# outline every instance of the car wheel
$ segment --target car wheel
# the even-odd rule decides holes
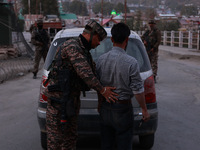
[[[149,149],[153,147],[154,143],[154,134],[148,134],[150,135],[145,135],[139,136],[139,140],[141,147],[145,149]]]
[[[47,134],[45,132],[41,132],[41,145],[43,149],[47,150]]]

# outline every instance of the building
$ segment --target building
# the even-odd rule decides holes
[[[14,28],[15,15],[13,9],[13,2],[15,1],[9,0],[0,0],[0,46],[3,45],[12,45],[12,31]]]

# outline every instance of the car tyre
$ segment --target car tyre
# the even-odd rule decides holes
[[[153,147],[154,143],[154,134],[148,134],[150,135],[145,135],[139,136],[139,141],[142,148],[147,149],[151,149]]]
[[[41,145],[44,150],[47,150],[47,134],[45,132],[41,132]]]

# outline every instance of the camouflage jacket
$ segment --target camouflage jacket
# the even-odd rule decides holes
[[[160,30],[159,30],[156,28],[152,29],[154,30],[148,30],[143,34],[141,38],[143,41],[145,40],[149,46],[149,49],[155,48],[153,49],[158,50],[158,46],[160,45],[161,39],[161,34]]]
[[[70,68],[69,69],[71,74],[72,80],[70,77],[70,90],[78,94],[82,89],[82,84],[86,84],[89,88],[93,88],[97,91],[101,91],[103,88],[99,81],[96,77],[95,70],[95,64],[89,51],[84,47],[83,42],[82,42],[80,37],[76,39],[70,39],[64,42],[64,44],[58,48],[55,56],[54,60],[57,60],[59,56],[59,52],[61,49],[61,55],[62,61],[60,67],[59,65],[60,69]],[[53,63],[52,64],[51,71],[51,75],[52,77],[49,81],[49,85],[52,85],[58,83],[57,72],[53,70],[55,70],[59,67]]]

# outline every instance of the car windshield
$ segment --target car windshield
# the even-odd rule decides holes
[[[137,60],[140,67],[140,71],[143,72],[150,70],[150,64],[148,60],[146,52],[143,45],[141,41],[137,39],[130,38],[128,43],[127,50],[126,49],[127,54],[128,54],[133,57]],[[97,48],[93,49],[90,51],[94,61],[97,62],[98,58],[103,54],[109,51],[113,46],[110,38],[106,38],[105,40],[101,42],[101,43]],[[45,62],[44,69],[47,70],[51,63],[55,55],[57,48],[63,44],[66,40],[66,38],[62,38],[55,40],[52,44],[49,50],[46,61]]]

